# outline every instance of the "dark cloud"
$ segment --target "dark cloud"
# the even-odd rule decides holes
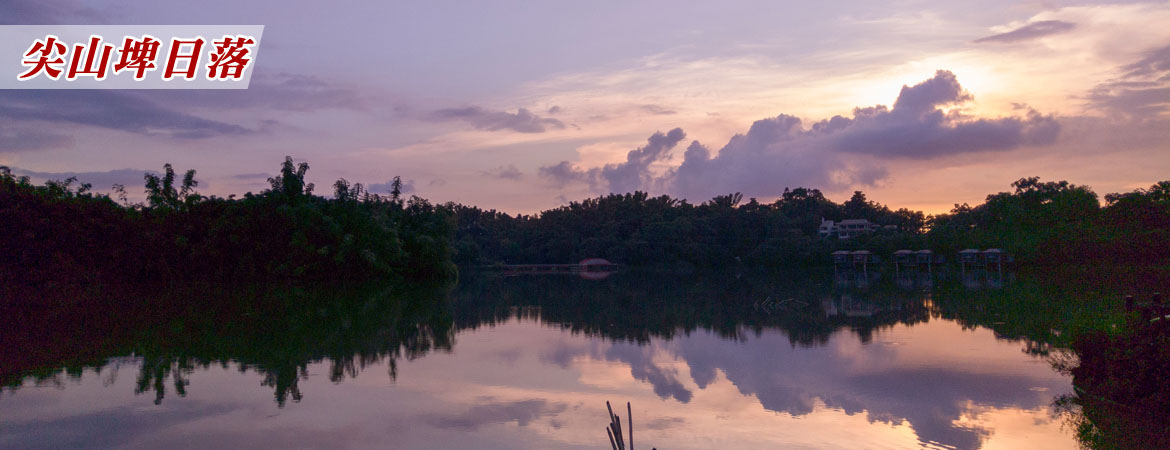
[[[264,109],[282,111],[306,112],[330,109],[345,110],[366,110],[370,108],[368,95],[352,87],[332,82],[318,77],[281,72],[273,75],[258,73],[253,76],[248,88],[244,90],[161,90],[145,92],[143,96],[163,104],[212,109]]]
[[[806,130],[800,118],[784,115],[755,122],[746,134],[734,136],[714,157],[711,150],[696,141],[686,150],[682,164],[654,183],[656,188],[692,199],[702,199],[729,192],[742,192],[746,195],[764,197],[780,195],[787,186],[808,185],[834,188],[873,184],[886,176],[886,160],[893,158],[928,159],[973,152],[1004,151],[1031,145],[1047,145],[1054,142],[1061,128],[1054,117],[1030,111],[1024,116],[989,119],[973,119],[942,108],[960,105],[972,99],[950,71],[938,71],[934,77],[914,86],[904,86],[892,109],[882,105],[855,109],[852,118],[837,116],[814,123]]]
[[[1121,75],[1117,79],[1097,85],[1088,95],[1087,99],[1096,108],[1129,118],[1140,119],[1147,119],[1170,112],[1170,45],[1147,52],[1141,59],[1120,68]]]
[[[490,177],[513,180],[519,180],[523,178],[523,172],[514,165],[510,164],[506,166],[501,166],[481,172]]]
[[[659,105],[651,104],[641,105],[639,108],[643,111],[655,115],[673,115],[678,113],[674,110],[668,109],[663,107]]]
[[[428,117],[433,120],[450,121],[463,121],[471,124],[474,128],[492,131],[508,130],[523,133],[541,133],[551,129],[565,129],[565,124],[557,119],[537,116],[527,109],[521,108],[515,113],[503,111],[492,111],[476,106],[462,108],[451,108],[434,111]]]
[[[428,423],[439,428],[468,431],[475,430],[484,425],[514,421],[520,426],[526,426],[533,421],[545,416],[556,416],[567,409],[567,403],[551,403],[542,399],[533,399],[524,401],[508,402],[493,402],[474,406],[462,413],[447,415],[432,415],[425,419]]]
[[[1090,93],[1089,98],[1097,107],[1137,118],[1153,116],[1170,111],[1170,86],[1163,86],[1143,88],[1126,88],[1111,84],[1104,84],[1097,87]]]
[[[38,182],[54,180],[58,181],[67,179],[71,177],[76,177],[79,183],[91,183],[96,190],[107,190],[115,184],[120,184],[126,187],[128,191],[135,191],[134,187],[140,187],[144,185],[144,173],[158,174],[158,172],[131,168],[106,171],[94,172],[43,172],[18,169],[12,169],[15,174],[27,176]],[[200,189],[208,187],[202,180],[198,180]]]
[[[575,182],[587,182],[591,181],[589,172],[576,168],[570,161],[563,161],[554,165],[541,167],[538,171],[540,175],[550,180],[555,184],[562,186]]]
[[[967,153],[1011,150],[1021,147],[1053,144],[1061,130],[1056,118],[1029,109],[1021,116],[993,118],[974,118],[963,115],[958,107],[974,99],[951,72],[940,70],[933,77],[913,86],[903,86],[892,108],[882,105],[855,108],[852,117],[835,116],[806,126],[801,119],[787,114],[756,121],[745,134],[736,135],[716,153],[696,140],[684,152],[682,164],[655,178],[649,171],[651,163],[667,160],[672,149],[686,136],[680,128],[667,134],[656,133],[645,147],[631,151],[624,163],[595,168],[580,168],[567,161],[540,168],[539,173],[556,184],[585,183],[599,193],[641,190],[669,193],[693,200],[703,200],[716,195],[737,192],[756,197],[775,197],[791,186],[816,186],[834,189],[860,185],[873,185],[888,176],[887,164],[890,159],[932,159]]]
[[[128,91],[98,90],[12,90],[0,92],[0,120],[11,121],[36,121],[49,122],[56,126],[70,124],[91,126],[145,135],[160,135],[174,138],[191,139],[227,135],[245,135],[253,132],[238,125],[206,119],[164,107],[139,93]]]
[[[781,333],[765,333],[744,341],[728,341],[712,333],[702,332],[677,339],[670,348],[678,349],[674,356],[685,360],[693,373],[721,373],[744,395],[755,396],[766,410],[799,416],[814,413],[818,403],[851,414],[865,414],[868,420],[897,424],[907,421],[921,442],[940,444],[949,448],[977,450],[989,435],[989,430],[964,426],[957,423],[973,406],[1030,410],[1047,407],[1055,395],[1068,389],[1067,381],[1054,373],[1050,376],[998,373],[977,370],[978,362],[948,367],[902,367],[895,364],[879,364],[859,372],[853,360],[841,357],[840,350],[834,345],[787,351],[791,342]],[[872,361],[897,361],[897,348],[870,346]],[[853,339],[846,332],[835,339]]]
[[[244,173],[242,174],[231,175],[229,178],[237,180],[265,180],[272,175],[265,173]]]
[[[0,436],[0,446],[30,449],[106,449],[126,446],[138,439],[143,439],[170,427],[202,420],[215,420],[236,411],[239,406],[228,404],[211,404],[196,402],[176,402],[165,409],[147,409],[130,406],[120,406],[91,413],[82,413],[65,417],[40,419],[26,421],[6,422],[5,435]]]
[[[1035,39],[1046,36],[1067,32],[1075,28],[1077,24],[1056,20],[1049,20],[1033,22],[1011,31],[981,38],[974,41],[976,43],[1013,43]]]
[[[662,418],[656,418],[651,420],[644,425],[647,429],[660,431],[678,427],[679,426],[685,425],[686,421],[683,417],[664,417]]]
[[[561,185],[576,181],[587,181],[593,188],[615,193],[625,193],[640,189],[654,181],[649,169],[652,163],[665,160],[674,147],[686,137],[685,132],[680,128],[676,128],[665,134],[658,132],[649,137],[647,145],[635,149],[628,152],[626,161],[622,163],[608,164],[603,167],[586,170],[576,168],[568,160],[551,166],[546,166],[539,169],[540,174]]]
[[[71,136],[26,126],[12,126],[12,124],[0,124],[0,152],[22,152],[42,150],[66,147],[71,147],[74,141]]]
[[[673,369],[662,367],[655,363],[651,353],[652,349],[643,347],[633,344],[623,342],[613,344],[604,356],[607,360],[624,362],[630,366],[632,376],[636,379],[650,383],[655,394],[664,399],[673,398],[682,403],[689,403],[694,394],[682,384],[678,377],[678,373]]]
[[[0,0],[0,25],[30,25],[53,24],[100,23],[108,22],[106,15],[98,10],[84,6],[77,0],[58,0],[50,2],[39,0]]]
[[[659,397],[687,403],[693,396],[673,364],[662,365],[659,352],[668,352],[671,360],[683,360],[689,368],[692,381],[703,390],[721,374],[741,395],[755,397],[764,409],[797,417],[815,413],[820,405],[852,415],[864,414],[868,421],[896,424],[908,423],[921,443],[963,450],[978,450],[990,435],[990,430],[961,424],[960,420],[980,408],[1035,410],[1050,406],[1054,396],[1070,389],[1067,380],[1058,374],[1041,370],[1030,374],[1012,369],[1000,372],[982,365],[981,361],[957,362],[947,366],[905,366],[885,362],[898,360],[902,350],[897,346],[868,346],[865,370],[859,370],[855,359],[843,356],[840,343],[859,338],[848,332],[837,333],[827,345],[795,348],[790,336],[782,332],[758,332],[751,338],[730,340],[712,331],[695,331],[658,345],[641,346],[631,342],[612,342],[608,347],[585,344],[562,344],[541,355],[541,361],[567,368],[578,357],[583,355],[627,364],[634,378],[647,383]],[[669,418],[648,423],[647,428],[662,429],[683,425],[683,419]]]
[[[1155,76],[1163,81],[1167,81],[1163,78],[1170,70],[1170,45],[1147,52],[1144,57],[1133,63],[1123,66],[1122,69],[1125,72],[1124,77],[1129,78]]]
[[[559,113],[562,112],[562,108],[559,106],[554,105],[547,110],[547,114],[554,115]]]
[[[610,192],[621,193],[629,192],[638,189],[651,181],[651,175],[649,171],[649,164],[666,159],[673,148],[687,136],[681,128],[676,128],[665,134],[658,132],[648,138],[647,145],[628,152],[626,162],[618,164],[608,164],[601,169],[600,174],[603,179],[607,181]]]

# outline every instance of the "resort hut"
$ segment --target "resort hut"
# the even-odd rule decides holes
[[[981,253],[978,249],[964,249],[959,252],[959,259],[962,264],[975,264],[979,262]]]
[[[866,264],[876,262],[873,253],[867,250],[859,250],[850,253],[850,255],[854,264]]]
[[[903,249],[894,252],[895,262],[898,266],[905,265],[911,265],[915,264],[915,252],[907,249]]]
[[[845,250],[839,250],[841,251],[836,251],[831,254],[834,265],[848,265],[851,260],[850,256],[850,252]]]
[[[1004,258],[1004,254],[1002,250],[997,248],[991,248],[981,252],[982,256],[984,262],[988,264],[998,264],[1002,263]]]
[[[933,252],[930,250],[925,249],[915,252],[916,263],[920,265],[924,264],[929,265],[935,262]]]

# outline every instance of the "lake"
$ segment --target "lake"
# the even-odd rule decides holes
[[[858,274],[811,271],[795,273],[617,273],[598,281],[570,275],[505,276],[466,272],[455,286],[149,286],[63,287],[11,295],[6,302],[0,402],[0,448],[412,448],[423,449],[608,448],[606,401],[624,418],[630,402],[636,449],[805,448],[1074,449],[1078,444],[1056,399],[1072,393],[1071,379],[1052,366],[1068,356],[1064,350],[1071,327],[1112,314],[1122,292],[1140,282],[1107,275],[894,272]]]

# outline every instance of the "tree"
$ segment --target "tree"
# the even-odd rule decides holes
[[[144,174],[145,186],[145,191],[150,208],[180,210],[199,202],[203,197],[193,190],[199,183],[194,179],[196,172],[193,168],[186,172],[177,191],[174,185],[175,173],[170,163],[166,163],[164,167],[164,173],[162,177],[151,173]]]

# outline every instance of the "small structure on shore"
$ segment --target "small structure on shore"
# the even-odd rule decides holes
[[[968,265],[975,267],[982,267],[990,269],[994,265],[997,271],[1002,272],[1003,264],[1011,261],[1011,257],[1002,250],[998,248],[991,248],[982,251],[975,249],[965,249],[959,252],[959,257],[962,269],[965,270]]]
[[[959,256],[959,260],[962,265],[965,266],[969,264],[974,265],[980,263],[980,257],[981,253],[978,249],[968,248],[958,252]]]
[[[499,271],[503,275],[508,276],[525,275],[570,274],[577,274],[584,278],[593,279],[599,279],[604,278],[620,269],[620,265],[601,258],[588,258],[576,264],[511,264],[483,266],[482,269]]]
[[[894,251],[895,265],[896,272],[905,266],[917,268],[926,267],[929,273],[932,269],[932,265],[938,263],[932,250],[925,249],[916,251],[907,249]]]
[[[916,252],[912,250],[902,249],[894,252],[895,265],[900,266],[906,266],[913,265],[917,263],[916,257]]]
[[[832,253],[832,258],[834,265],[839,266],[845,266],[850,264],[851,262],[850,252],[846,250],[840,250]]]
[[[937,260],[932,250],[924,249],[915,252],[916,262],[919,266],[924,264],[928,266],[937,263],[941,263],[942,261]]]

